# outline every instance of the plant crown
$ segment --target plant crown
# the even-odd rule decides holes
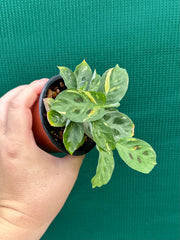
[[[85,141],[85,134],[91,138],[96,143],[96,147],[99,152],[99,157],[95,176],[91,179],[92,187],[100,187],[108,183],[111,178],[113,172],[114,166],[113,150],[116,148],[121,158],[127,165],[133,169],[143,173],[148,173],[153,169],[156,164],[156,153],[149,144],[142,140],[133,137],[134,133],[134,124],[128,116],[118,111],[119,103],[124,96],[128,88],[128,75],[126,70],[117,65],[113,68],[109,69],[101,76],[95,72],[97,70],[92,71],[88,64],[84,61],[76,67],[74,72],[65,66],[59,67],[60,74],[63,79],[67,89],[59,93],[55,99],[49,98],[45,99],[47,112],[47,118],[51,126],[58,127],[65,127],[63,134],[63,142],[68,152],[72,155]]]

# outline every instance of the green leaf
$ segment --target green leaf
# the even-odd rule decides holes
[[[128,166],[135,170],[139,171],[143,173],[148,173],[153,169],[156,164],[156,154],[150,145],[144,141],[139,139],[133,138],[126,138],[119,140],[118,143],[117,142],[116,147],[120,156]]]
[[[84,91],[85,90],[86,84],[91,80],[92,76],[92,71],[88,64],[87,64],[85,60],[82,63],[77,66],[74,72],[75,75],[77,80],[77,87],[78,89],[83,87]]]
[[[104,106],[106,102],[106,98],[104,94],[102,93],[95,92],[91,92],[80,90],[73,89],[71,90],[65,90],[58,95],[55,100],[55,101],[52,106],[51,109],[55,110],[66,117],[72,121],[77,122],[87,122],[94,121],[98,119],[102,118],[106,111],[103,107]]]
[[[66,118],[54,110],[51,110],[47,112],[47,118],[50,125],[54,127],[61,127],[65,126],[66,122]]]
[[[134,124],[128,116],[124,114],[117,111],[109,111],[108,113],[103,116],[103,118],[108,125],[109,125],[113,132],[114,138],[116,142],[121,139],[127,137],[132,137],[134,134]]]
[[[105,151],[100,148],[96,148],[99,150],[99,158],[97,167],[96,171],[96,175],[91,179],[92,185],[93,188],[97,187],[101,187],[103,185],[107,184],[111,178],[114,168],[114,162],[113,153],[110,149],[110,151]]]
[[[54,103],[54,99],[52,98],[45,98],[44,97],[43,102],[47,113],[49,111],[53,103]]]
[[[89,83],[89,85],[87,89],[88,91],[101,92],[99,88],[100,86],[101,80],[101,76],[96,73],[96,70],[95,70],[91,79]]]
[[[107,104],[117,103],[118,102],[122,99],[126,92],[128,88],[128,81],[129,83],[128,75],[126,70],[121,68],[117,65],[115,67],[108,70],[104,73],[102,77],[102,81],[104,84],[104,92],[106,96],[107,100]]]
[[[108,124],[102,119],[98,119],[100,120],[94,121],[92,123],[92,129],[93,139],[99,147],[106,151],[108,151],[115,148],[115,142],[112,130]]]
[[[85,134],[91,138],[93,140],[92,130],[92,126],[91,122],[85,122],[83,123],[84,129]]]
[[[77,83],[75,74],[70,69],[66,67],[60,66],[58,66],[59,70],[60,70],[60,74],[63,79],[65,84],[68,89],[73,88],[77,88]]]
[[[69,121],[69,122],[66,126],[63,135],[63,142],[67,151],[72,155],[76,149],[77,150],[84,142],[84,134],[83,125],[82,123],[78,123]]]
[[[107,109],[112,108],[118,108],[120,105],[120,103],[119,102],[110,104],[103,106]]]

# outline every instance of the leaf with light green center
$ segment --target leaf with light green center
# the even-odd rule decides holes
[[[108,125],[109,125],[112,130],[114,137],[114,138],[116,142],[122,138],[127,137],[132,137],[134,134],[134,124],[130,118],[126,115],[117,111],[110,111],[108,112],[103,117],[103,118]]]
[[[104,106],[106,109],[113,108],[117,108],[121,105],[120,104],[119,102],[116,103],[108,104]]]
[[[88,64],[87,64],[85,60],[83,62],[76,67],[74,73],[76,77],[77,81],[77,87],[78,89],[83,88],[85,90],[86,87],[88,82],[91,80],[92,76],[92,71]]]
[[[74,75],[73,71],[66,67],[62,66],[58,66],[59,70],[60,70],[60,74],[64,81],[65,85],[68,89],[73,88],[77,88],[77,82],[75,74]]]
[[[50,125],[54,127],[61,127],[65,126],[66,122],[66,118],[54,110],[51,110],[47,112],[47,118]]]
[[[67,151],[72,155],[84,142],[84,134],[83,125],[82,123],[72,122],[70,120],[68,124],[67,124],[63,133],[63,142]]]
[[[110,149],[110,151],[105,151],[102,149],[97,147],[97,148],[99,151],[99,156],[98,163],[95,176],[91,179],[92,186],[93,188],[97,187],[101,187],[103,185],[107,184],[111,178],[114,168],[115,163],[114,162],[113,153]]]
[[[54,99],[52,98],[44,98],[43,100],[44,106],[46,110],[47,113],[49,111],[51,107],[54,102]]]
[[[85,122],[83,123],[84,129],[84,131],[87,136],[89,136],[89,139],[90,137],[93,141],[92,129],[92,125],[91,122]]]
[[[117,149],[119,154],[122,159],[127,165],[133,169],[143,173],[148,173],[153,169],[156,164],[156,154],[150,145],[144,141],[139,139],[133,138],[123,138],[118,141],[116,145],[116,149]]]
[[[128,75],[126,70],[119,67],[119,65],[116,65],[115,67],[108,70],[103,74],[102,78],[102,82],[104,85],[104,92],[106,96],[107,100],[107,105],[110,104],[119,102],[122,99],[126,92],[128,88],[128,84],[129,80]]]
[[[99,120],[91,122],[92,126],[92,130],[93,140],[96,142],[97,146],[98,146],[106,151],[108,151],[115,148],[115,142],[112,130],[108,124],[102,119],[99,119]]]
[[[73,89],[69,90],[65,90],[58,95],[55,100],[55,101],[51,107],[54,110],[65,116],[68,119],[75,122],[87,122],[94,121],[98,119],[102,118],[106,111],[103,107],[104,106],[106,102],[106,98],[104,94],[103,93],[95,92],[91,92],[80,90]]]
[[[91,79],[89,83],[89,85],[87,89],[88,91],[101,92],[99,88],[100,86],[101,80],[101,76],[96,73],[96,70],[95,70]]]

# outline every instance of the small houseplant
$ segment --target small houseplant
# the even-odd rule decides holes
[[[66,67],[58,67],[60,71],[60,75],[64,82],[65,88],[61,91],[56,89],[48,94],[46,98],[43,99],[45,108],[47,112],[47,120],[50,126],[62,129],[61,135],[58,141],[62,141],[67,153],[73,155],[87,140],[87,138],[92,140],[99,152],[99,158],[95,176],[91,180],[93,188],[101,186],[108,183],[113,173],[114,165],[113,150],[116,148],[122,160],[130,167],[142,173],[149,173],[156,164],[156,156],[155,152],[149,144],[142,140],[133,137],[134,133],[134,124],[130,118],[116,109],[120,106],[120,101],[124,96],[128,88],[128,75],[125,69],[120,68],[117,64],[114,68],[109,69],[101,76],[96,73],[96,69],[94,73],[84,59],[84,61],[76,67],[74,72]]]

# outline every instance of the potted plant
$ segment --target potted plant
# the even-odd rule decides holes
[[[128,75],[126,70],[121,68],[117,65],[113,68],[109,69],[101,76],[95,72],[97,70],[92,71],[88,64],[84,61],[76,67],[74,72],[66,67],[58,67],[60,71],[60,75],[53,77],[45,86],[40,96],[39,105],[40,118],[43,126],[46,137],[51,144],[50,151],[63,151],[72,155],[78,155],[86,153],[95,146],[99,152],[99,158],[95,176],[91,180],[93,188],[101,186],[108,183],[113,173],[114,165],[113,150],[117,149],[121,159],[130,167],[142,173],[148,173],[153,169],[156,164],[156,154],[152,147],[144,141],[133,137],[134,135],[134,124],[128,116],[118,111],[119,103],[124,96],[128,88]],[[41,145],[42,148],[48,148],[45,145]]]

